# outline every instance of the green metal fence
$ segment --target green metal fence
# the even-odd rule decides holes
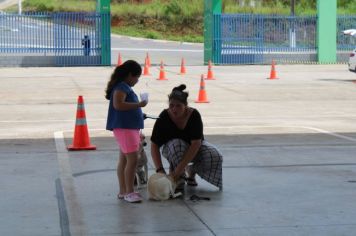
[[[36,65],[34,61],[38,59],[38,66],[41,66],[39,62],[45,58],[46,66],[81,66],[110,65],[110,59],[107,60],[108,55],[103,53],[104,47],[110,47],[110,13],[98,13],[94,12],[90,13],[82,12],[71,13],[67,12],[53,13],[37,13],[9,14],[1,14],[0,19],[0,56],[11,58],[21,58],[21,62],[26,61],[25,57],[31,57],[33,62],[28,65]]]
[[[245,14],[214,14],[213,45],[213,62],[217,64],[269,64],[273,60],[283,63],[318,63],[317,50],[317,16],[291,16],[269,15]],[[347,61],[349,50],[354,47],[354,41],[351,37],[343,35],[342,30],[356,27],[356,16],[339,16],[337,19],[337,43],[338,55],[337,62],[343,63]],[[323,39],[327,41],[333,39]]]

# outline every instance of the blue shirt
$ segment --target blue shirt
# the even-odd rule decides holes
[[[113,103],[113,95],[116,90],[120,90],[126,94],[125,102],[129,102],[138,103],[139,101],[137,96],[132,89],[128,84],[124,82],[119,82],[114,88],[111,93],[110,101],[108,111],[106,130],[112,130],[116,128],[133,129],[143,129],[144,125],[143,118],[143,114],[141,108],[132,109],[124,111],[121,111],[114,108]]]

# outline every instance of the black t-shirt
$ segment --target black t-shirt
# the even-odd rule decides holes
[[[163,110],[156,121],[153,128],[151,139],[151,141],[160,147],[164,144],[173,139],[181,139],[185,141],[190,144],[191,140],[204,139],[203,130],[203,125],[202,120],[200,114],[197,110],[193,108],[193,110],[184,129],[179,129],[170,118],[167,109]]]

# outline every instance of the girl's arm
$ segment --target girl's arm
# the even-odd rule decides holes
[[[134,109],[136,109],[140,107],[143,107],[147,105],[147,101],[144,101],[146,100],[137,103],[133,102],[125,102],[126,97],[126,93],[120,90],[116,90],[114,91],[113,100],[113,105],[115,109],[123,111]]]
[[[191,144],[185,153],[182,159],[182,160],[175,169],[173,173],[171,173],[171,175],[176,182],[184,172],[185,171],[185,167],[192,161],[197,154],[200,148],[201,144],[201,139],[197,139],[199,140],[191,140]]]

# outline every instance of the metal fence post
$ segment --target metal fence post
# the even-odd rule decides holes
[[[100,26],[99,26],[101,30],[100,34],[101,48],[101,64],[104,65],[111,65],[111,30],[110,9],[110,0],[97,0],[97,7],[96,11],[100,14],[101,20]]]
[[[213,40],[214,36],[214,24],[213,15],[216,14],[221,14],[222,8],[222,0],[204,0],[204,64],[208,64],[209,60],[213,60],[215,56],[212,56],[216,53],[214,50]]]

